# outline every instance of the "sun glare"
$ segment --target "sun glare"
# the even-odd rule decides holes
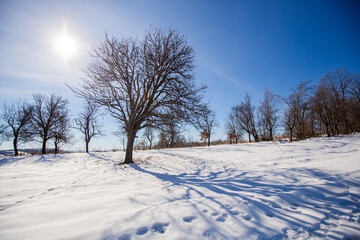
[[[61,55],[64,59],[66,61],[75,54],[76,50],[76,44],[74,40],[68,35],[66,31],[64,31],[62,35],[58,37],[57,38],[55,42],[55,49],[57,53]]]

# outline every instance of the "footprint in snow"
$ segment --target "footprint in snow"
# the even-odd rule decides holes
[[[248,221],[249,221],[253,218],[249,215],[244,215],[243,218]]]
[[[50,192],[56,190],[54,189],[56,188],[51,188],[46,191]]]
[[[136,233],[138,235],[145,235],[148,231],[148,227],[142,227],[138,229]]]
[[[300,206],[299,205],[299,204],[295,202],[289,202],[289,203],[291,206],[291,208],[295,207],[295,209]]]
[[[165,233],[166,229],[166,227],[170,224],[168,223],[161,223],[157,222],[159,223],[154,223],[151,227],[152,232],[154,232]]]
[[[118,236],[118,240],[130,240],[131,239],[131,235],[130,234],[126,234],[124,235],[123,235],[119,237]]]
[[[216,217],[216,221],[221,222],[225,222],[227,218],[228,215],[225,213],[223,214],[217,218]]]
[[[227,238],[221,234],[213,230],[207,230],[203,232],[203,237],[210,239],[216,239],[223,240],[227,240]]]
[[[239,215],[240,213],[240,212],[236,210],[232,210],[229,212],[233,215]]]
[[[274,217],[274,214],[270,212],[266,212],[265,214],[269,217]]]
[[[203,211],[204,213],[208,213],[210,211],[208,209],[204,209]]]
[[[192,216],[185,216],[187,217],[183,217],[183,221],[189,223],[190,223],[198,217]]]
[[[278,204],[274,202],[270,204],[272,205],[271,206],[274,208],[280,208],[282,207]]]
[[[211,215],[215,217],[216,216],[218,216],[218,212],[213,212]]]
[[[232,209],[233,207],[231,205],[227,204],[223,207],[227,209]]]

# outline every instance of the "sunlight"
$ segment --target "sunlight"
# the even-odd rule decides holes
[[[76,50],[76,44],[73,38],[70,38],[72,37],[68,35],[66,29],[64,29],[63,33],[60,37],[59,35],[55,41],[55,49],[57,53],[63,57],[65,62],[67,62],[69,58],[73,56],[75,54]]]

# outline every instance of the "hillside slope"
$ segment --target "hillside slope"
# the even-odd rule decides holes
[[[134,152],[138,164],[126,165],[117,165],[124,157],[123,152],[99,153],[90,154],[80,153],[64,154],[56,156],[5,157],[0,160],[0,239],[185,239],[352,239],[360,236],[360,135],[339,137],[311,139],[299,142],[274,142],[216,146],[212,147],[143,151]]]

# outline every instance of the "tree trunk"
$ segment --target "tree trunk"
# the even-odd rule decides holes
[[[249,143],[251,143],[251,135],[249,131],[248,133]]]
[[[89,143],[90,142],[86,141],[86,153],[89,153],[89,148],[88,147]]]
[[[208,140],[208,145],[207,143],[208,147],[210,147],[210,143],[211,143],[210,139],[210,135],[209,133]]]
[[[329,129],[329,125],[327,124],[325,124],[325,126],[326,132],[328,137],[331,137],[331,134]]]
[[[42,154],[46,154],[46,144],[47,140],[45,139],[43,140],[42,149]]]
[[[259,137],[257,133],[256,132],[252,132],[254,133],[252,134],[254,138],[255,142],[259,142]]]
[[[134,163],[132,156],[133,152],[133,147],[136,134],[136,131],[132,130],[131,129],[127,135],[127,146],[125,155],[125,159],[124,163],[127,164]]]
[[[293,131],[294,130],[290,129],[290,142],[292,142],[293,138]]]
[[[58,152],[58,145],[56,141],[54,141],[55,149],[55,156]]]
[[[17,140],[17,139],[18,138],[14,138],[13,143],[14,150],[15,154],[13,155],[18,156]]]

